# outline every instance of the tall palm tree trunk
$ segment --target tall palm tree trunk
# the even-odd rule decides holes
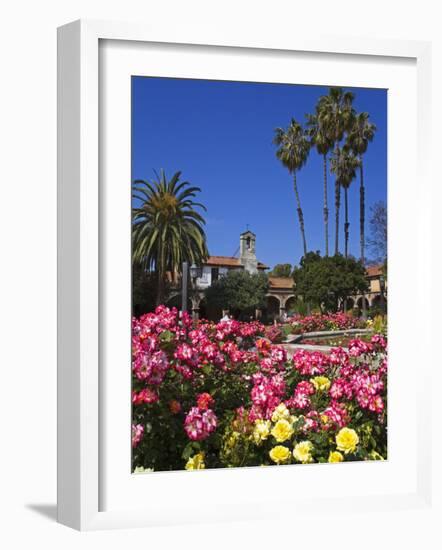
[[[328,221],[329,212],[328,208],[327,185],[327,156],[325,153],[323,156],[324,164],[323,162],[324,170],[324,191],[323,189],[324,197],[324,210],[323,208],[324,216],[325,238],[325,255],[328,256],[329,254],[329,244]]]
[[[335,255],[339,254],[339,229],[340,207],[340,194],[341,188],[340,184],[335,180]],[[339,157],[339,145],[337,142],[335,145],[335,155],[338,160]]]
[[[363,175],[363,171],[362,154],[360,157],[360,259],[363,266],[365,266],[365,191]],[[365,292],[362,295],[362,313],[364,319],[367,315],[366,301],[365,296]]]
[[[348,219],[348,188],[347,185],[344,189],[344,195],[345,221],[344,225],[345,245],[345,256],[347,259],[348,255],[348,251],[349,231],[349,224],[350,226]]]
[[[360,258],[363,265],[365,264],[365,190],[363,176],[363,171],[362,156],[360,159],[360,222]]]
[[[294,190],[296,198],[297,205],[297,209],[299,221],[301,234],[303,243],[304,256],[306,256],[307,252],[307,244],[306,242],[305,231],[303,213],[301,206],[299,194],[297,186],[296,175],[296,173],[294,173]]]
[[[336,256],[339,252],[339,228],[340,208],[340,185],[339,183],[335,181],[335,254]]]

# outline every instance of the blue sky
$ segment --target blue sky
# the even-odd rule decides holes
[[[318,98],[328,92],[328,87],[313,86],[138,77],[132,77],[132,179],[154,179],[154,170],[164,169],[168,178],[180,169],[183,178],[202,189],[199,199],[207,208],[205,229],[210,254],[233,256],[239,245],[239,235],[248,226],[257,236],[257,255],[259,260],[272,267],[277,263],[298,263],[303,253],[291,176],[277,159],[272,141],[275,127],[287,127],[291,117],[303,122],[306,113],[313,112]],[[364,158],[364,176],[366,187],[367,231],[370,205],[379,200],[387,201],[387,90],[347,88],[355,93],[354,107],[359,111],[367,111],[378,130]],[[324,233],[322,204],[323,170],[322,158],[312,149],[306,166],[298,173],[298,184],[305,221],[308,249],[324,251]],[[349,190],[350,219],[350,254],[359,255],[359,178]],[[334,181],[330,172],[328,176],[330,251],[334,246]],[[341,252],[343,248],[343,210],[341,206]]]

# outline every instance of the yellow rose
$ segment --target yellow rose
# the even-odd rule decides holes
[[[294,431],[292,427],[291,423],[286,420],[278,420],[273,428],[271,432],[272,436],[276,439],[276,441],[280,443],[285,441],[293,435]]]
[[[290,416],[290,413],[288,409],[284,403],[280,403],[274,410],[272,414],[271,420],[274,422],[284,419],[284,420],[288,420]]]
[[[331,383],[329,379],[327,377],[323,376],[317,376],[309,380],[313,385],[317,391],[327,391],[330,387]]]
[[[252,436],[253,440],[256,444],[260,444],[260,443],[268,438],[270,434],[270,428],[271,424],[269,420],[256,420],[255,423],[254,430]]]
[[[359,442],[359,437],[355,430],[345,427],[337,433],[336,437],[336,441],[337,449],[344,452],[346,454],[354,452]]]
[[[285,463],[283,462],[288,462],[290,458],[290,451],[287,447],[280,445],[278,445],[271,449],[272,450],[268,453],[272,461],[278,464]]]
[[[309,441],[302,441],[295,446],[293,451],[293,455],[296,460],[300,462],[305,463],[313,462],[313,459],[311,455],[311,451],[313,450],[313,444]]]
[[[186,462],[185,469],[188,470],[198,470],[205,469],[204,456],[204,454],[205,453],[201,452],[188,459],[187,464]]]
[[[230,435],[226,441],[225,445],[228,449],[232,449],[236,444],[238,440],[240,437],[240,433],[235,431],[233,431]]]
[[[334,451],[329,453],[328,462],[331,463],[336,463],[344,461],[344,456],[338,451]]]

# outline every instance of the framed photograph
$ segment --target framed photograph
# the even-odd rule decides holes
[[[59,29],[58,84],[59,277],[58,436],[58,521],[80,530],[244,519],[312,513],[320,506],[373,510],[428,506],[431,494],[430,455],[420,443],[430,436],[425,419],[430,406],[424,383],[428,376],[431,332],[429,306],[431,236],[428,210],[432,191],[428,176],[430,45],[425,43],[335,38],[288,37],[275,44],[242,41],[226,35],[225,42],[210,43],[197,37],[156,35],[142,26],[79,20]],[[419,338],[409,347],[409,318],[421,318]],[[200,506],[200,493],[215,495],[210,506]]]

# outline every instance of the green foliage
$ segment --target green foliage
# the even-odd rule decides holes
[[[316,107],[316,124],[321,130],[322,138],[327,148],[329,144],[333,144],[336,156],[338,153],[340,144],[344,137],[346,132],[350,130],[355,117],[355,112],[352,106],[354,98],[354,95],[350,92],[345,92],[341,87],[331,87],[327,95],[321,96]],[[335,254],[339,254],[339,228],[340,196],[341,184],[336,177],[335,185]],[[346,221],[346,238],[348,238],[348,221]],[[328,210],[325,216],[325,224],[327,227]],[[328,255],[328,245],[326,245],[326,255]],[[326,162],[324,166],[326,170]]]
[[[319,155],[327,155],[334,145],[333,137],[322,122],[319,115],[319,105],[317,105],[315,114],[306,114],[306,121],[307,131],[311,141],[311,145],[315,147]]]
[[[319,104],[317,104],[315,110],[315,114],[307,114],[306,119],[307,131],[310,138],[311,147],[316,147],[317,152],[323,157],[323,163],[324,167],[323,172],[323,206],[324,218],[325,240],[325,255],[329,256],[329,236],[328,221],[329,215],[328,200],[327,165],[327,157],[334,144],[332,137],[324,124],[320,119],[320,115]]]
[[[327,311],[337,311],[339,302],[350,295],[369,290],[365,275],[365,270],[361,263],[351,257],[345,258],[340,254],[330,257],[321,257],[319,253],[310,252],[301,261],[301,266],[294,269],[295,293],[298,297],[303,297],[304,301]]]
[[[144,313],[149,312],[154,310],[156,306],[156,299],[158,291],[158,278],[156,273],[147,271],[137,262],[134,262],[132,268],[132,304],[134,315],[138,316]],[[163,292],[165,302],[170,292],[170,284],[165,281]]]
[[[387,334],[387,318],[385,315],[379,314],[374,317],[372,327],[374,333],[379,334],[383,334],[385,337]]]
[[[289,314],[297,314],[302,316],[306,316],[308,313],[308,307],[306,303],[302,298],[298,296],[295,303],[291,303],[291,304],[287,310],[288,315]]]
[[[243,270],[231,270],[223,277],[214,282],[206,291],[206,297],[207,303],[217,308],[246,311],[253,311],[257,308],[261,308],[265,306],[266,301],[265,297],[268,289],[268,275],[261,273],[251,274]]]
[[[368,143],[373,140],[376,129],[376,125],[369,121],[369,114],[366,112],[362,112],[355,115],[348,133],[347,142],[355,154],[361,156],[367,151]]]
[[[287,169],[289,173],[293,173],[301,169],[306,162],[310,151],[310,143],[308,138],[308,134],[298,122],[293,117],[287,129],[281,128],[276,128],[275,131],[274,143],[278,148],[276,152],[276,156]]]
[[[199,208],[205,210],[203,205],[193,200],[200,191],[198,187],[190,186],[189,182],[180,182],[180,172],[176,172],[169,182],[162,170],[160,175],[153,181],[136,180],[133,185],[133,194],[134,206],[132,210],[133,220],[133,261],[140,263],[145,269],[157,271],[158,281],[157,304],[163,300],[164,283],[166,272],[180,272],[183,261],[200,264],[208,257],[205,233],[203,227],[205,220],[197,210]]]
[[[274,385],[263,359],[273,357],[273,347],[263,336],[268,332],[255,323],[249,324],[231,323],[231,332],[225,333],[225,324],[220,325],[201,323],[188,335],[177,315],[174,322],[168,312],[158,311],[150,317],[136,322],[138,335],[134,332],[134,368],[132,382],[135,400],[132,410],[132,424],[143,429],[143,435],[132,448],[132,470],[141,468],[159,471],[182,470],[195,455],[201,453],[206,468],[271,465],[276,463],[271,453],[280,445],[287,447],[287,459],[284,463],[294,463],[304,461],[293,452],[300,443],[307,442],[311,447],[311,455],[305,462],[328,462],[331,452],[337,451],[340,426],[325,412],[329,406],[338,407],[346,416],[346,429],[351,428],[357,440],[353,449],[342,449],[344,461],[383,459],[387,457],[387,428],[386,424],[387,396],[385,363],[386,353],[382,346],[361,355],[348,354],[344,349],[338,365],[331,365],[321,352],[302,353],[303,368],[293,368],[293,361],[275,358],[279,381]],[[383,407],[377,412],[361,406],[353,392],[336,402],[328,391],[335,380],[343,377],[353,386],[354,372],[369,375],[379,373],[383,386],[377,393]],[[169,328],[154,339],[156,352],[166,356],[167,364],[161,384],[140,378],[137,374],[142,373],[136,365],[152,363],[153,354],[141,346],[146,334],[156,334],[166,318]],[[202,394],[209,394],[211,400],[210,409],[216,418],[216,428],[200,438],[190,437],[185,428],[191,410],[197,406],[200,412],[206,409],[200,402]],[[290,397],[301,390],[300,382],[314,387],[314,391],[309,391],[307,410],[289,403]],[[185,342],[197,359],[189,370],[181,370],[186,364],[180,350]],[[275,395],[279,398],[266,410],[254,403],[256,396],[263,395],[266,399]],[[318,364],[318,353],[324,358],[325,371],[322,376],[312,378],[312,367]],[[231,359],[231,348],[249,352],[239,361]],[[138,399],[143,390],[156,398],[148,402]],[[216,350],[213,360],[208,359],[206,351],[208,341],[212,350]],[[368,381],[365,390],[371,392],[373,385]],[[200,343],[192,342],[196,330]],[[248,341],[241,334],[254,333]],[[352,367],[344,373],[343,365]],[[223,340],[219,339],[219,332],[224,333]]]
[[[142,424],[145,428],[144,436],[139,446],[133,450],[132,460],[134,465],[157,470],[180,470],[190,457],[204,448],[206,467],[215,468],[223,466],[222,457],[223,433],[230,429],[233,413],[227,415],[225,411],[233,411],[248,401],[250,389],[244,382],[244,374],[251,375],[256,369],[255,365],[242,364],[240,370],[230,369],[228,373],[211,365],[206,365],[202,375],[190,381],[182,378],[174,369],[170,369],[161,387],[161,400],[157,403],[137,405],[133,410],[133,422]],[[217,431],[209,436],[204,442],[190,441],[183,428],[186,413],[196,404],[196,395],[207,391],[215,400],[214,410],[219,420]],[[176,348],[176,341],[172,341],[170,346],[161,340],[160,346],[171,358]],[[178,400],[181,407],[178,412],[173,412],[170,407],[172,400]],[[145,386],[137,380],[133,378],[133,390],[139,391]]]
[[[321,96],[317,106],[317,111],[318,121],[321,126],[322,130],[327,137],[335,146],[343,139],[344,133],[350,129],[354,120],[355,113],[352,104],[355,96],[350,92],[345,92],[341,87],[331,87],[327,96]]]
[[[281,277],[290,277],[292,272],[292,268],[291,264],[287,263],[285,264],[276,264],[273,269],[269,274],[270,276]]]
[[[300,170],[306,162],[310,151],[311,145],[308,132],[293,117],[287,129],[281,128],[276,128],[273,142],[277,147],[276,156],[293,176],[293,183],[297,206],[298,217],[303,244],[304,255],[307,253],[307,245],[305,233],[304,219],[296,178],[296,172]]]
[[[360,165],[360,160],[356,157],[352,151],[346,148],[336,148],[332,155],[331,162],[331,171],[335,176],[337,182],[344,188],[348,188],[353,180],[356,178],[356,170]]]
[[[344,201],[345,213],[344,232],[345,238],[345,256],[348,257],[349,228],[348,197],[348,190],[352,182],[356,177],[356,170],[360,165],[360,159],[347,147],[341,148],[337,146],[332,154],[331,163],[331,170],[335,177],[335,184],[343,187],[345,195],[345,203]]]

